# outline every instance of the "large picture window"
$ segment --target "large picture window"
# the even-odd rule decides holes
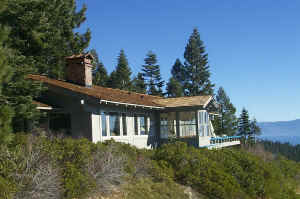
[[[174,112],[170,112],[172,113],[161,113],[160,116],[160,130],[161,128],[160,137],[162,138],[175,137],[176,135],[176,113]]]
[[[196,113],[195,111],[191,111],[189,112],[180,112],[179,115],[179,120],[180,136],[185,137],[196,136]]]
[[[120,117],[118,113],[109,113],[109,124],[110,136],[120,136]]]

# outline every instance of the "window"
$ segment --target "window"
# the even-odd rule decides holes
[[[51,113],[49,116],[49,128],[50,130],[63,132],[68,135],[71,135],[71,116],[70,114],[58,113]]]
[[[126,114],[123,113],[122,116],[122,122],[123,136],[127,136],[127,125],[126,118]]]
[[[205,126],[201,126],[201,128],[202,134],[201,132],[202,136],[206,136],[205,131]]]
[[[186,137],[189,136],[196,136],[196,112],[192,111],[188,112],[180,112],[179,115],[179,120],[180,136]]]
[[[203,113],[202,115],[203,111],[202,113],[200,110],[199,115],[200,124],[203,124]]]
[[[147,117],[143,116],[141,116],[139,117],[140,123],[140,135],[147,135],[148,134],[147,123]]]
[[[206,125],[208,122],[208,116],[207,112],[204,112],[204,117],[205,119],[204,120]]]
[[[170,112],[172,113],[161,113],[160,116],[160,130],[161,128],[160,136],[161,138],[165,138],[172,137],[176,136],[176,113],[174,112]]]
[[[101,114],[101,124],[102,132],[102,136],[107,136],[107,132],[106,121],[106,115],[103,111]]]
[[[118,113],[109,113],[109,122],[110,136],[120,136],[120,118]]]

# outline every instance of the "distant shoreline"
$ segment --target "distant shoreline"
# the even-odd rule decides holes
[[[295,145],[300,144],[300,135],[298,136],[285,136],[283,135],[275,136],[261,135],[263,136],[259,136],[259,139],[265,140],[272,141],[276,142],[277,141],[281,143],[288,143],[292,145]]]

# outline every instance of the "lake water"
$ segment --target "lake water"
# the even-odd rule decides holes
[[[287,142],[293,145],[295,145],[300,144],[300,136],[260,136],[261,139],[272,141],[278,141],[282,143],[286,143]]]

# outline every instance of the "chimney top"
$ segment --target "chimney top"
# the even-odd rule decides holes
[[[82,54],[74,55],[65,58],[67,63],[66,72],[66,80],[73,83],[84,86],[89,87],[93,86],[92,85],[92,60],[95,58],[89,53],[85,53],[87,54],[80,53]]]
[[[68,56],[69,57],[65,57],[66,60],[73,59],[81,59],[79,58],[83,59],[82,58],[92,59],[93,61],[94,58],[92,54],[88,53],[80,53],[80,54]]]

